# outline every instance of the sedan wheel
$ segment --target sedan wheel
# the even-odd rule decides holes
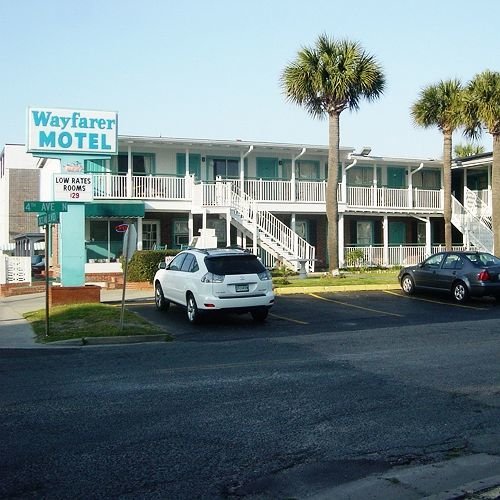
[[[469,293],[467,287],[464,282],[460,281],[458,281],[453,285],[452,292],[454,300],[459,303],[463,303],[467,301],[469,297]]]
[[[156,309],[160,311],[164,311],[168,309],[170,303],[164,297],[164,295],[161,286],[159,282],[158,281],[155,285],[155,303]]]
[[[195,323],[199,322],[200,316],[199,310],[198,310],[195,298],[192,294],[190,294],[187,299],[187,316],[189,321],[194,324]]]
[[[406,274],[407,275],[404,275],[402,280],[401,282],[401,286],[403,290],[406,294],[411,295],[414,293],[415,289],[414,281],[410,275]]]

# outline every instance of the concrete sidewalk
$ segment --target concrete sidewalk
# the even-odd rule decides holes
[[[453,499],[500,499],[500,457],[481,453],[456,458],[431,464],[394,468],[382,474],[376,474],[332,488],[327,489],[307,498],[315,500],[329,500],[360,499],[383,500],[389,499],[410,500],[425,498],[438,500]]]
[[[22,295],[3,298],[0,301],[0,349],[13,348],[34,348],[57,347],[53,344],[42,344],[35,342],[35,337],[31,325],[23,317],[23,313],[39,310],[45,308],[45,293],[37,293],[39,294]],[[154,295],[153,290],[126,290],[126,302],[129,303],[138,300],[154,300]],[[107,290],[103,289],[101,292],[101,302],[121,302],[122,296],[122,290]]]

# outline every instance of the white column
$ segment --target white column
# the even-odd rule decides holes
[[[347,204],[347,174],[345,162],[342,162],[341,177],[341,200],[342,202]]]
[[[229,246],[231,245],[231,218],[230,209],[228,208],[226,212],[226,245]]]
[[[372,196],[373,196],[372,200],[372,204],[373,206],[377,206],[377,189],[378,185],[377,176],[377,167],[376,163],[374,163],[373,168],[372,189]]]
[[[408,207],[411,208],[413,207],[413,188],[412,181],[413,177],[411,174],[411,167],[408,167],[407,171],[408,183]]]
[[[431,230],[431,222],[430,217],[427,217],[425,230],[426,232],[426,239],[425,237],[426,243],[425,241],[426,249],[426,255],[430,256],[432,252]]]
[[[207,216],[207,212],[206,208],[203,208],[202,215],[202,229],[206,229]]]
[[[465,207],[466,205],[466,196],[467,178],[467,168],[464,168],[464,179],[463,198],[462,203]]]
[[[143,218],[138,216],[137,221],[137,250],[142,250],[143,248]]]
[[[258,236],[257,219],[257,205],[255,202],[253,205],[253,251],[254,255],[257,255],[257,240]]]
[[[244,161],[245,157],[243,152],[241,152],[240,155],[240,173],[239,171],[240,177],[240,189],[243,194],[244,190]]]
[[[295,163],[295,159],[296,158],[292,157],[291,172],[291,201],[294,202],[296,201],[296,182]]]
[[[128,147],[128,157],[127,178],[126,182],[127,188],[127,198],[131,198],[132,196],[132,175],[133,169],[131,145],[129,142]]]
[[[388,225],[388,217],[386,214],[383,218],[383,260],[384,266],[388,266],[389,264],[389,253],[388,236],[389,232]]]
[[[344,250],[345,242],[345,221],[344,214],[340,212],[339,216],[338,229],[338,250],[339,254],[338,259],[339,263],[339,267],[345,267],[344,255],[345,257],[345,248]]]
[[[190,149],[186,148],[185,153],[185,163],[186,175],[189,175],[189,150]],[[201,169],[201,166],[200,167]]]
[[[194,236],[194,232],[193,213],[191,212],[189,212],[188,217],[188,242],[191,242]]]

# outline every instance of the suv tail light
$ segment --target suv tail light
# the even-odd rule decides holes
[[[271,280],[271,275],[269,271],[267,270],[264,271],[258,274],[258,276],[261,281]]]
[[[483,270],[477,275],[477,279],[480,281],[486,281],[490,280],[490,276],[487,270]]]
[[[201,282],[206,283],[223,283],[224,281],[225,276],[224,275],[220,275],[214,274],[210,272],[208,272],[201,278]]]

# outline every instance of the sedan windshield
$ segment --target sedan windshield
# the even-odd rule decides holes
[[[474,264],[478,266],[493,266],[500,265],[500,259],[491,254],[487,253],[475,252],[477,253],[469,253],[465,254],[466,258]]]
[[[210,257],[204,259],[208,270],[208,271],[214,274],[221,275],[250,274],[257,274],[265,271],[265,268],[255,255],[235,255],[231,256]]]

